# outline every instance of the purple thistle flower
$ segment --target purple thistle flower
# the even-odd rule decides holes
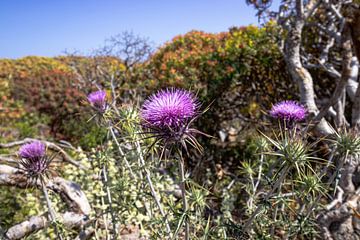
[[[287,121],[288,122],[298,122],[304,120],[306,116],[307,112],[304,106],[295,101],[281,101],[273,106],[270,112],[270,115],[275,118]]]
[[[19,154],[21,158],[30,159],[37,159],[41,158],[45,156],[45,145],[39,141],[35,141],[27,144],[24,144],[19,150]]]
[[[50,163],[51,159],[48,159],[46,155],[46,149],[44,144],[39,141],[33,141],[33,142],[25,144],[20,148],[18,153],[21,158],[20,163],[22,170],[24,170],[30,178],[32,178],[35,180],[45,174]]]
[[[87,98],[91,105],[97,110],[101,112],[104,112],[106,109],[106,92],[102,90],[101,90],[90,93],[87,97]]]
[[[194,136],[196,134],[203,134],[202,132],[190,127],[192,123],[200,114],[199,107],[200,109],[200,104],[195,95],[188,91],[179,89],[172,88],[170,89],[161,90],[149,97],[144,103],[140,111],[140,116],[142,124],[148,134],[155,138],[157,143],[159,141],[163,143],[165,147],[170,144],[181,144],[186,150],[186,143],[189,143],[201,152],[202,148]]]
[[[194,118],[198,115],[199,105],[197,98],[190,92],[184,90],[176,89],[167,89],[165,90],[161,90],[155,94],[151,96],[145,101],[141,110],[141,117],[147,125],[163,128],[177,128],[179,127],[190,119]]]

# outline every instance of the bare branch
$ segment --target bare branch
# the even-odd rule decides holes
[[[297,20],[293,24],[286,37],[284,54],[288,69],[293,79],[298,83],[300,91],[301,101],[307,108],[310,114],[311,115],[315,115],[319,112],[315,102],[315,95],[313,85],[313,79],[308,70],[304,68],[301,62],[300,49],[301,43],[301,39],[302,31],[304,26],[304,22],[302,18],[302,11],[303,9],[301,5],[302,1],[298,0],[296,3],[296,10],[297,12],[296,16]],[[321,118],[316,127],[318,133],[322,135],[327,135],[333,133],[333,131],[325,120]]]
[[[73,182],[64,179],[60,177],[55,177],[48,180],[46,184],[46,188],[60,195],[61,199],[66,203],[72,211],[61,214],[60,222],[67,226],[72,228],[82,226],[90,213],[91,209],[90,205],[84,193],[81,189],[80,186]],[[19,239],[32,233],[49,226],[51,221],[49,215],[47,218],[43,215],[33,217],[28,220],[9,228],[5,235],[7,239]],[[0,165],[0,185],[9,186],[13,186],[21,188],[35,187],[39,189],[42,189],[42,184],[39,179],[37,182],[29,182],[27,177],[19,170],[13,167],[5,165]]]
[[[321,3],[323,1],[321,0],[314,1],[316,0],[310,0],[306,7],[305,19],[307,19],[311,17],[317,9]]]
[[[144,61],[153,53],[153,48],[148,39],[135,34],[130,31],[125,31],[120,34],[113,36],[106,40],[104,47],[96,51],[96,55],[112,56],[122,60],[127,68],[131,68],[136,64]]]
[[[343,35],[342,38],[342,43],[343,55],[342,53],[343,62],[341,78],[331,98],[326,105],[320,112],[312,121],[317,122],[321,120],[325,116],[328,111],[328,109],[332,106],[340,99],[341,95],[345,89],[346,86],[348,81],[351,77],[351,73],[352,53],[352,45],[350,31],[349,27],[346,25],[344,29]]]
[[[340,206],[335,209],[329,211],[318,216],[318,221],[321,227],[323,234],[324,239],[345,239],[344,236],[354,236],[360,237],[357,235],[355,235],[354,228],[354,224],[357,220],[357,216],[355,211],[359,202],[360,194],[360,188],[358,188],[355,193],[348,197],[346,201],[342,200],[338,201],[344,202]],[[333,234],[330,230],[330,226],[334,223],[338,224],[342,222],[342,226],[340,225],[338,230]],[[335,234],[338,236],[333,236]],[[353,239],[357,239],[356,237]]]
[[[328,211],[332,209],[337,205],[342,203],[343,201],[344,192],[341,187],[337,186],[337,197],[330,203],[326,206],[326,210]]]
[[[34,216],[27,220],[23,222],[9,228],[5,234],[5,240],[12,240],[21,239],[29,235],[47,227],[50,226],[51,222],[45,213],[44,215]],[[66,212],[62,214],[61,213],[59,221],[63,224],[68,228],[79,228],[85,224],[87,220],[86,216],[77,213],[71,212]]]
[[[68,205],[73,211],[87,215],[89,214],[91,210],[90,205],[85,195],[82,191],[79,185],[73,182],[64,179],[60,177],[56,177],[47,182],[46,187],[54,192],[59,194],[61,197]],[[11,186],[15,186],[21,188],[27,188],[32,186],[41,189],[41,185],[40,181],[33,183],[29,182],[25,175],[15,168],[8,166],[4,165],[0,165],[0,185]]]

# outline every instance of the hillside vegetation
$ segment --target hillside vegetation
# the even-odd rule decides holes
[[[10,121],[8,126],[15,123],[17,129],[27,131],[27,127],[18,125],[26,125],[26,121],[45,124],[46,136],[51,136],[57,139],[79,141],[86,146],[86,140],[81,140],[84,134],[83,130],[72,128],[77,121],[86,118],[83,102],[87,93],[96,88],[95,82],[101,87],[109,90],[110,82],[104,73],[110,74],[115,73],[121,81],[117,90],[119,95],[125,97],[124,102],[128,101],[129,92],[138,92],[142,98],[157,89],[174,86],[198,91],[201,98],[208,104],[215,100],[208,114],[207,121],[213,121],[208,130],[213,134],[222,129],[227,132],[231,128],[241,128],[243,119],[258,117],[261,110],[265,110],[277,99],[292,98],[295,88],[286,72],[284,62],[275,43],[275,29],[270,24],[268,28],[258,28],[253,26],[229,29],[231,31],[218,34],[211,34],[197,31],[193,31],[175,38],[161,47],[145,62],[128,69],[119,60],[112,57],[87,57],[65,56],[53,58],[37,57],[28,57],[14,60],[4,59],[0,60],[0,88],[2,99],[0,116],[3,122]],[[4,136],[9,133],[3,129],[0,136]],[[27,133],[15,132],[13,134],[23,136]],[[83,79],[92,77],[93,83]],[[41,117],[41,121],[36,120]]]
[[[134,120],[132,105],[138,106],[151,93],[165,87],[174,87],[188,89],[196,92],[203,105],[203,110],[209,105],[209,109],[197,123],[197,127],[215,138],[199,137],[199,141],[207,148],[203,156],[193,152],[191,157],[186,157],[186,165],[195,182],[190,183],[192,191],[190,201],[196,214],[194,234],[200,237],[207,231],[206,223],[211,216],[211,226],[213,232],[209,236],[224,236],[225,232],[236,232],[236,227],[230,225],[246,213],[241,209],[248,204],[240,197],[246,193],[246,185],[240,182],[234,184],[232,176],[242,176],[244,170],[243,159],[258,161],[258,152],[263,143],[255,129],[266,131],[268,120],[266,113],[276,101],[297,98],[297,91],[286,70],[284,60],[276,45],[277,29],[271,23],[262,29],[254,26],[232,28],[227,32],[216,34],[194,31],[176,37],[159,48],[145,61],[128,67],[123,60],[108,56],[63,56],[52,58],[32,56],[14,60],[0,59],[0,122],[0,141],[4,142],[31,137],[56,141],[65,140],[80,148],[70,154],[93,172],[80,170],[66,164],[58,166],[62,176],[78,182],[89,199],[95,215],[108,208],[104,201],[106,185],[94,175],[102,175],[101,168],[104,159],[108,159],[109,186],[116,190],[112,197],[118,200],[112,206],[114,212],[122,213],[120,221],[125,230],[134,227],[144,236],[158,236],[163,230],[160,213],[155,209],[154,218],[148,218],[148,207],[144,200],[151,195],[147,190],[136,191],[148,187],[139,179],[134,179],[126,167],[117,165],[121,162],[115,144],[107,140],[109,136],[108,130],[95,121],[89,121],[92,117],[91,109],[86,99],[87,94],[99,88],[107,90],[107,97],[111,100],[115,91],[120,100],[121,112],[119,113],[123,118],[117,127],[121,136],[132,136],[137,128],[132,125]],[[13,188],[2,188],[3,193],[0,201],[7,204],[2,205],[1,212],[8,217],[1,220],[0,225],[7,228],[31,215],[38,214],[44,210],[38,199],[33,197],[25,191],[19,192]],[[148,159],[147,166],[162,166],[152,177],[159,192],[176,191],[173,173],[166,175],[160,174],[164,166],[156,161]],[[178,221],[180,205],[173,195],[165,195],[162,200],[169,214],[170,221]],[[137,160],[136,155],[131,149],[125,154],[134,170],[141,172],[143,167],[133,167]],[[38,233],[36,237],[55,236],[51,229],[44,233]],[[52,197],[59,211],[64,208],[57,198]],[[173,170],[174,164],[165,165],[167,169]],[[126,147],[133,142],[124,142]],[[20,206],[16,214],[11,215]],[[115,83],[117,88],[112,92]],[[211,201],[204,200],[209,196]],[[15,194],[17,198],[9,198]],[[199,185],[211,190],[206,190]]]

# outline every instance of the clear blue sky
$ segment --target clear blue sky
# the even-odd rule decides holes
[[[247,25],[252,23],[257,24],[254,8],[245,4],[245,0],[119,0],[0,0],[0,58],[17,58],[29,55],[52,56],[61,55],[65,49],[70,51],[78,50],[85,54],[103,44],[105,39],[118,33],[128,30],[147,37],[157,45],[161,44],[179,34],[185,33],[193,29],[214,32],[226,31],[229,27]]]

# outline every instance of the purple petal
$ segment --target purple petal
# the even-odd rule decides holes
[[[305,119],[307,112],[304,106],[295,101],[282,101],[272,106],[270,113],[272,117],[284,120],[291,121],[301,121]]]
[[[179,127],[185,122],[194,117],[198,115],[199,107],[199,103],[196,97],[190,92],[185,90],[177,89],[164,89],[166,90],[161,90],[155,94],[151,95],[144,103],[141,110],[140,115],[142,120],[145,124],[150,125],[157,127]]]
[[[90,103],[91,104],[96,108],[102,111],[104,111],[106,107],[106,92],[102,90],[98,90],[100,91],[93,92],[89,94],[87,98]]]
[[[41,157],[45,156],[45,145],[39,141],[33,141],[33,142],[26,144],[22,145],[18,152],[21,158],[31,159],[38,158],[43,158]]]

